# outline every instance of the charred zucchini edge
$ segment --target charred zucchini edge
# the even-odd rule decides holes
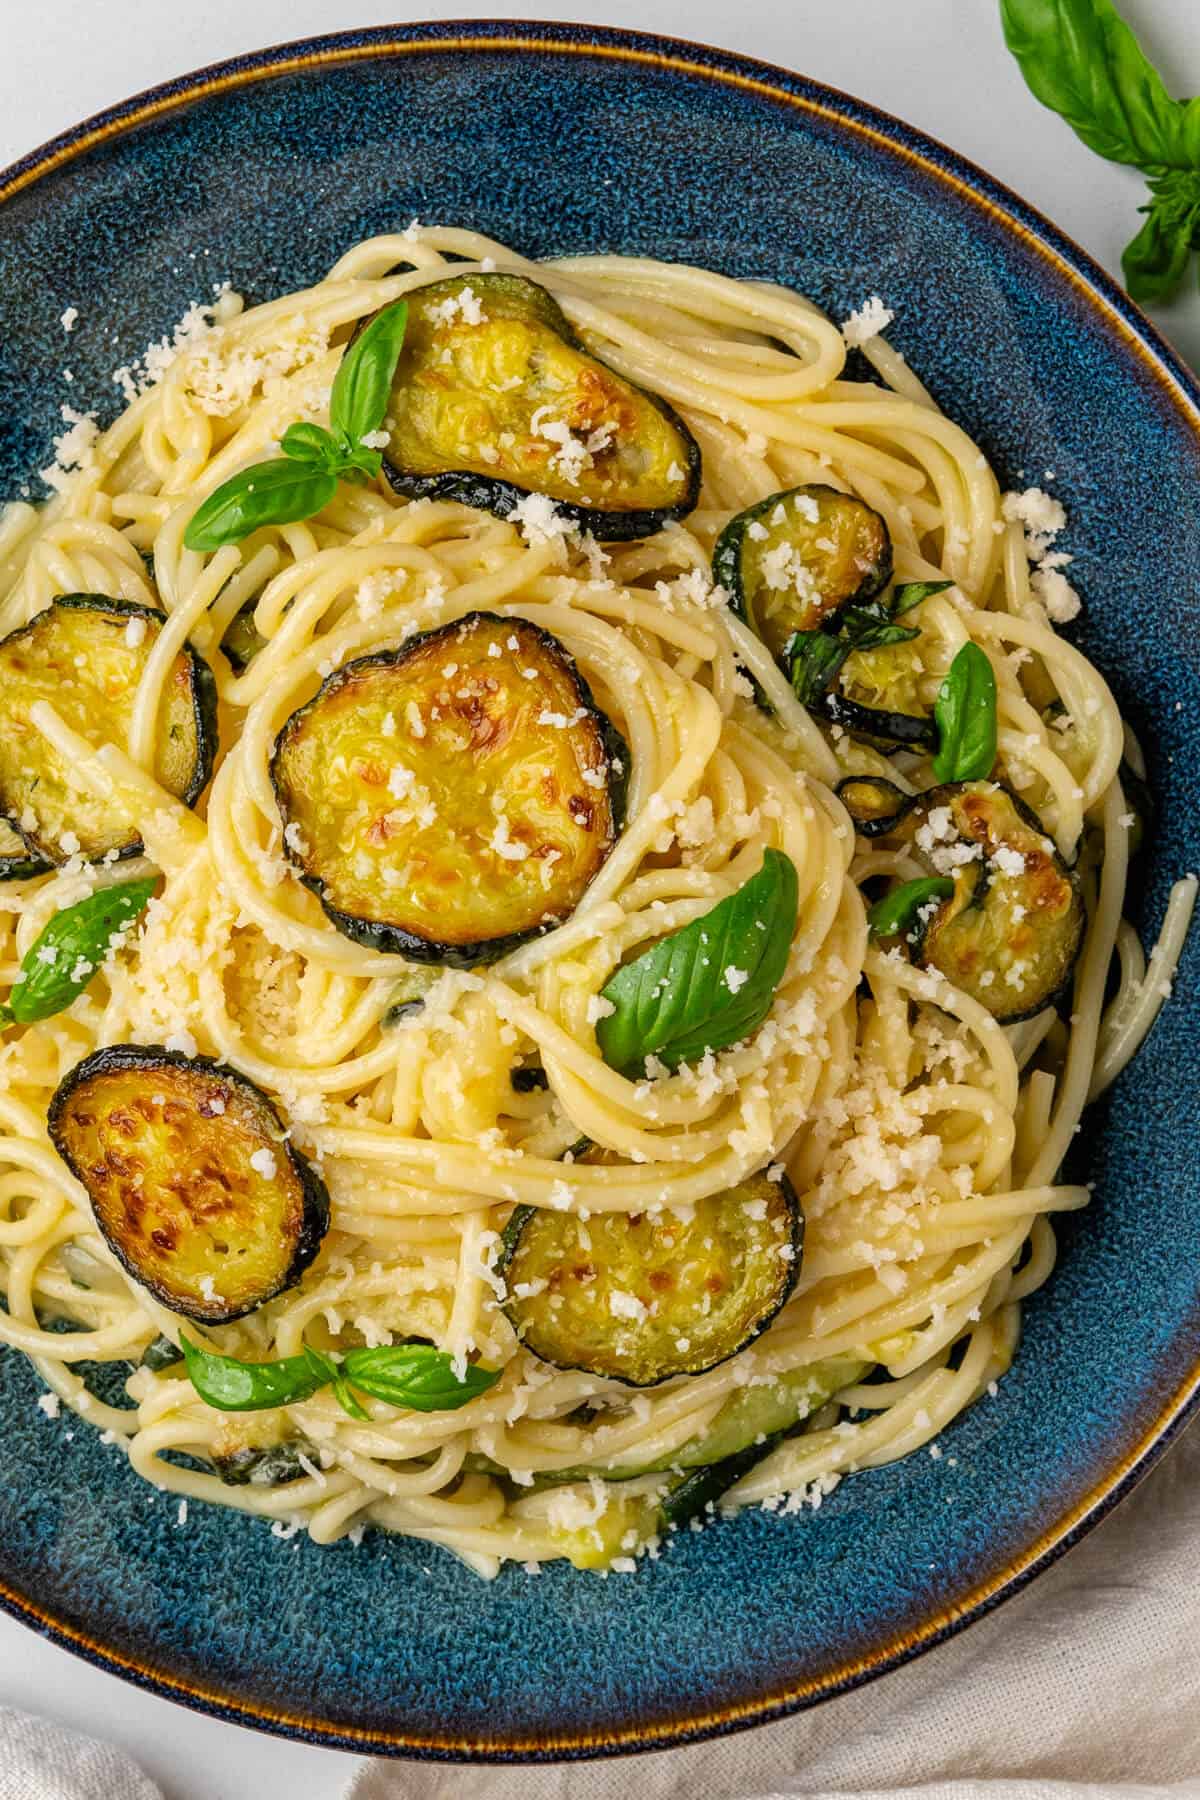
[[[97,1226],[111,1250],[132,1278],[177,1316],[195,1317],[198,1323],[209,1325],[229,1323],[252,1312],[295,1285],[315,1259],[330,1225],[331,1207],[326,1184],[285,1133],[275,1105],[255,1082],[225,1062],[210,1057],[192,1057],[155,1045],[123,1044],[97,1049],[66,1073],[52,1096],[47,1113],[47,1130],[56,1151],[85,1190],[88,1183],[69,1149],[61,1140],[59,1127],[63,1111],[77,1089],[88,1080],[115,1070],[142,1070],[150,1073],[165,1066],[189,1072],[195,1070],[249,1090],[258,1106],[263,1107],[280,1126],[276,1154],[282,1151],[301,1186],[302,1218],[289,1263],[277,1285],[246,1306],[214,1316],[210,1313],[193,1315],[179,1305],[178,1296],[148,1278],[128,1254],[119,1239],[112,1238],[97,1218]]]

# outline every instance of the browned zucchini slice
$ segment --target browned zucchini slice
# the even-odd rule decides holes
[[[267,640],[259,633],[255,621],[255,613],[258,601],[256,597],[246,603],[234,616],[227,627],[220,646],[236,674],[244,672],[256,655],[265,647]]]
[[[226,1065],[153,1046],[122,1045],[96,1051],[68,1073],[53,1096],[48,1117],[50,1136],[60,1155],[88,1192],[100,1231],[128,1272],[173,1312],[211,1325],[235,1320],[296,1283],[317,1253],[329,1223],[329,1198],[320,1177],[290,1141],[271,1102],[251,1081]]]
[[[1085,910],[1077,881],[1034,815],[1015,794],[993,781],[944,784],[921,795],[901,820],[897,829],[932,874],[952,877],[955,891],[920,922],[911,951],[917,963],[937,970],[986,1008],[1000,1023],[1012,1023],[1039,1012],[1057,997],[1069,980],[1083,941]]]
[[[69,726],[93,741],[126,747],[137,686],[163,622],[163,614],[140,604],[94,595],[65,595],[0,642],[0,812],[17,830],[30,851],[57,865],[76,853],[95,861],[114,851],[123,857],[139,853],[142,847],[127,825],[72,780],[70,769],[29,722],[29,710],[36,701],[48,700]],[[211,670],[191,646],[185,646],[172,664],[160,714],[154,773],[160,784],[190,806],[199,797],[211,774],[216,746],[216,695]]]
[[[531,1208],[517,1209],[505,1230],[501,1269],[506,1288],[505,1311],[528,1349],[544,1361],[642,1387],[709,1368],[740,1351],[764,1330],[791,1293],[799,1270],[804,1225],[798,1199],[785,1177],[776,1182],[760,1172],[724,1192],[698,1202],[686,1222],[665,1208],[655,1214],[593,1213],[586,1223],[567,1213]]]
[[[721,532],[713,553],[713,577],[729,592],[734,608],[788,671],[788,648],[795,634],[821,628],[849,603],[863,603],[878,594],[891,578],[893,557],[890,535],[884,519],[859,499],[820,483],[775,493],[734,517]]]
[[[506,517],[532,492],[550,496],[561,515],[611,541],[646,536],[695,509],[700,485],[700,450],[684,423],[666,402],[628,382],[587,351],[548,291],[520,275],[477,273],[446,278],[409,296],[409,324],[389,399],[383,470],[395,490],[409,497],[450,498]]]
[[[271,767],[289,855],[337,928],[356,941],[422,961],[464,966],[491,959],[569,917],[617,839],[628,758],[626,747],[600,711],[562,644],[526,621],[477,613],[342,667],[283,727]]]

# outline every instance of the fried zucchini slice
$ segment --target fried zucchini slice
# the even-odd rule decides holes
[[[506,1290],[504,1310],[527,1348],[544,1361],[642,1387],[707,1369],[737,1353],[763,1331],[790,1295],[799,1271],[804,1223],[797,1197],[785,1178],[775,1182],[760,1172],[724,1192],[697,1202],[687,1223],[668,1210],[652,1214],[593,1214],[586,1224],[571,1214],[536,1208],[518,1208],[505,1230],[500,1267]]]
[[[685,424],[664,400],[630,383],[588,352],[549,292],[521,275],[477,273],[444,279],[409,296],[409,322],[389,401],[382,469],[395,490],[409,497],[450,498],[507,518],[529,493],[548,495],[564,517],[611,542],[646,536],[695,509],[702,474],[699,448]]]
[[[236,674],[243,673],[253,659],[266,645],[267,641],[258,630],[255,621],[255,613],[258,601],[256,596],[241,607],[228,624],[220,646]]]
[[[0,882],[29,878],[46,872],[53,866],[45,859],[29,851],[17,831],[5,821],[0,818]]]
[[[1001,1024],[1013,1023],[1033,1015],[1052,1003],[1069,981],[1084,938],[1085,911],[1077,880],[1030,809],[1008,789],[990,780],[944,784],[917,797],[895,828],[931,873],[953,877],[954,893],[929,911],[907,947],[917,964],[937,970],[980,1003]]]
[[[851,776],[838,783],[834,790],[848,811],[858,834],[866,838],[883,835],[893,830],[912,802],[894,783],[881,777],[871,776]]]
[[[327,679],[314,698],[287,721],[276,742],[271,771],[289,856],[338,929],[355,941],[417,960],[466,967],[491,959],[568,918],[608,855],[619,830],[629,755],[559,642],[524,620],[474,613],[389,651],[352,661]]]
[[[205,1324],[220,1324],[239,1318],[295,1284],[317,1253],[330,1220],[328,1193],[318,1175],[290,1141],[271,1102],[251,1081],[226,1065],[153,1046],[121,1045],[96,1051],[68,1073],[53,1096],[48,1115],[49,1134],[60,1155],[89,1193],[99,1230],[127,1271],[169,1310]]]
[[[163,623],[164,615],[141,604],[94,595],[64,595],[0,642],[0,813],[15,827],[29,851],[56,865],[77,853],[95,862],[115,851],[121,858],[140,853],[142,846],[125,821],[74,782],[69,767],[28,720],[34,702],[47,700],[71,727],[94,742],[126,746],[138,684]],[[189,645],[176,656],[165,685],[154,767],[155,779],[187,805],[195,803],[211,775],[216,748],[216,690],[209,666]]]
[[[880,592],[892,577],[893,555],[890,533],[882,517],[862,501],[826,485],[812,484],[773,494],[731,519],[719,536],[713,554],[713,577],[730,595],[733,608],[760,637],[787,673],[789,645],[795,634],[824,627],[847,603],[863,603]]]

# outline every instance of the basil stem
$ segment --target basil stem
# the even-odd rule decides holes
[[[766,849],[761,869],[742,887],[692,923],[665,937],[615,973],[600,991],[613,1010],[597,1023],[596,1034],[601,1053],[610,1066],[626,1074],[640,1073],[650,1055],[673,1067],[700,1060],[708,1051],[718,1051],[747,1037],[765,1019],[788,962],[798,909],[798,877],[791,859],[776,849]]]
[[[868,911],[869,934],[878,938],[890,937],[906,932],[922,908],[931,901],[949,898],[954,892],[954,881],[945,877],[928,877],[908,881],[874,904]]]
[[[11,990],[8,1005],[0,1010],[0,1024],[39,1022],[64,1010],[83,992],[106,957],[114,939],[140,916],[153,892],[157,879],[152,877],[99,889],[83,900],[54,914],[27,953]]]
[[[336,475],[289,457],[269,460],[244,469],[217,488],[192,516],[184,533],[184,544],[189,549],[206,552],[240,541],[258,528],[308,519],[328,504],[337,492]]]
[[[934,713],[939,736],[939,748],[933,762],[933,772],[938,782],[984,779],[992,772],[997,752],[997,695],[994,671],[984,651],[971,641],[958,651],[942,683],[935,702]]]
[[[189,1377],[202,1400],[222,1411],[264,1410],[299,1402],[331,1385],[340,1404],[353,1418],[367,1422],[369,1416],[352,1393],[352,1385],[392,1405],[418,1411],[455,1410],[488,1390],[500,1377],[501,1371],[469,1364],[461,1378],[455,1373],[453,1358],[429,1344],[414,1343],[353,1350],[339,1357],[305,1345],[301,1355],[265,1362],[247,1362],[201,1349],[181,1333],[181,1343]]]

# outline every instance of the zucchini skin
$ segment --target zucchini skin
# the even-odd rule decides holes
[[[804,1236],[804,1215],[794,1188],[785,1175],[771,1184],[785,1204],[789,1232],[784,1246],[791,1253],[782,1266],[784,1272],[771,1299],[745,1327],[740,1336],[714,1355],[703,1349],[689,1358],[687,1352],[678,1354],[667,1367],[663,1362],[640,1373],[620,1370],[609,1356],[598,1367],[576,1355],[554,1354],[543,1344],[539,1348],[522,1332],[521,1302],[511,1291],[501,1305],[527,1348],[541,1360],[560,1368],[597,1374],[632,1388],[649,1388],[678,1376],[700,1374],[743,1351],[767,1329],[791,1295],[800,1271]],[[525,1231],[539,1216],[543,1209],[520,1205],[515,1209],[503,1231],[496,1272],[508,1287]],[[766,1179],[762,1176],[750,1176],[718,1198],[734,1203],[733,1197],[752,1183]],[[569,1214],[558,1214],[566,1225],[574,1222]],[[598,1217],[608,1216],[592,1214],[592,1230]]]
[[[225,1324],[247,1315],[277,1295],[293,1287],[316,1258],[330,1223],[331,1210],[328,1192],[316,1170],[284,1134],[272,1102],[254,1082],[227,1064],[208,1057],[191,1058],[161,1046],[123,1044],[103,1048],[89,1055],[67,1073],[52,1096],[47,1117],[48,1132],[56,1151],[86,1189],[88,1171],[80,1165],[66,1137],[66,1114],[75,1095],[92,1079],[118,1072],[158,1073],[167,1068],[200,1073],[245,1090],[280,1128],[274,1154],[285,1158],[299,1184],[302,1209],[300,1224],[294,1236],[290,1259],[277,1280],[244,1305],[206,1306],[203,1310],[181,1304],[179,1294],[164,1282],[155,1280],[131,1255],[118,1233],[109,1231],[98,1215],[97,1223],[107,1243],[129,1275],[172,1312],[205,1324]]]
[[[833,791],[848,809],[858,835],[868,839],[883,836],[893,831],[919,797],[906,795],[900,788],[886,778],[874,776],[848,776],[837,783]],[[855,810],[855,798],[853,790],[868,787],[879,800],[888,802],[893,807],[890,812],[876,812],[868,816]]]
[[[667,524],[687,517],[698,504],[702,475],[701,448],[677,411],[662,397],[619,375],[587,348],[549,291],[527,277],[482,272],[460,279],[452,273],[409,296],[411,306],[461,279],[485,299],[490,285],[499,284],[510,290],[518,285],[534,297],[530,311],[571,350],[584,357],[652,407],[677,433],[686,482],[680,500],[669,506],[621,509],[598,508],[554,496],[555,511],[575,526],[606,542],[626,542],[651,535]],[[454,501],[507,519],[536,488],[468,468],[421,473],[405,470],[384,450],[381,470],[392,489],[405,498]],[[372,321],[362,320],[350,342]]]
[[[312,699],[290,716],[279,732],[270,763],[270,776],[281,815],[287,821],[288,811],[284,790],[285,760],[292,735],[299,732],[323,702],[357,672],[400,667],[416,651],[443,639],[449,644],[465,628],[482,622],[512,631],[516,625],[532,636],[539,648],[563,666],[574,687],[577,703],[600,738],[607,767],[606,783],[615,843],[624,825],[630,770],[630,752],[624,739],[597,704],[571,653],[551,634],[519,617],[476,611],[435,629],[409,638],[398,649],[376,652],[345,664],[326,678]],[[285,851],[303,885],[313,892],[336,929],[352,941],[372,950],[400,955],[411,962],[467,969],[497,960],[524,943],[555,928],[562,921],[539,922],[526,929],[458,944],[424,936],[393,922],[368,919],[339,908],[330,900],[324,878],[307,870],[285,841]]]
[[[937,730],[933,719],[868,707],[845,697],[833,688],[823,694],[818,704],[820,714],[828,724],[841,726],[854,737],[882,743],[889,748],[934,750],[937,743]]]
[[[211,779],[218,746],[218,703],[215,677],[206,660],[186,641],[179,653],[188,663],[196,744],[196,763],[186,790],[177,796],[183,804],[193,808]],[[31,634],[45,616],[55,609],[109,613],[128,618],[143,618],[161,627],[167,616],[164,612],[138,602],[87,593],[60,595],[29,621],[0,641],[0,650],[19,637]],[[32,855],[47,867],[57,866],[44,858],[34,835],[21,830],[18,816],[3,812],[3,797],[0,793],[0,813],[28,847]],[[144,847],[139,838],[119,847],[117,861],[143,854]],[[16,878],[11,874],[1,879]]]
[[[768,1437],[760,1444],[753,1444],[717,1463],[697,1467],[665,1495],[660,1503],[660,1516],[664,1528],[677,1530],[713,1507],[716,1501],[777,1448],[786,1434],[781,1432]]]

